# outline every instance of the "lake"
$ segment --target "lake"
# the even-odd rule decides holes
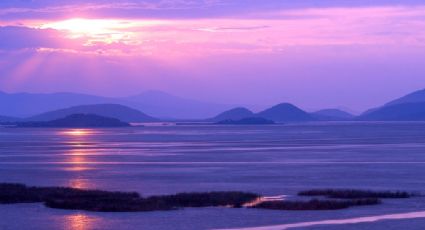
[[[281,195],[294,196],[300,190],[315,188],[352,188],[382,190],[404,190],[425,193],[425,122],[324,122],[316,123],[261,126],[191,125],[151,125],[142,127],[101,129],[0,128],[0,182],[15,182],[39,186],[63,186],[120,191],[136,191],[143,195],[166,194],[199,191],[226,191],[233,190],[255,192],[270,196]],[[425,197],[416,197],[403,200],[384,200],[383,205],[353,208],[334,211],[278,211],[247,209],[209,208],[191,208],[175,211],[163,211],[140,213],[100,213],[49,209],[40,204],[0,205],[0,229],[75,229],[80,230],[103,229],[218,229],[260,227],[264,229],[398,229],[422,229],[425,224]],[[387,216],[394,213],[400,216]]]

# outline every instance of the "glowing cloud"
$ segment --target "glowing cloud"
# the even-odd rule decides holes
[[[158,25],[158,21],[123,20],[115,19],[93,19],[75,18],[61,21],[49,22],[41,25],[37,28],[44,29],[53,29],[66,32],[68,34],[68,38],[74,39],[79,38],[84,38],[88,41],[83,45],[92,45],[98,42],[108,44],[120,42],[126,44],[137,44],[137,40],[135,38],[135,28],[141,28],[139,27]]]
[[[61,40],[66,39],[70,40],[60,43],[64,47],[39,47],[114,55],[146,55],[160,58],[178,55],[188,56],[248,52],[279,52],[286,47],[291,46],[355,45],[392,45],[396,44],[413,45],[424,45],[425,35],[425,22],[417,19],[425,16],[425,7],[403,7],[394,6],[388,7],[330,8],[280,10],[258,13],[258,15],[232,18],[176,19],[119,19],[109,18],[103,19],[73,18],[65,20],[37,22],[31,21],[22,23],[27,27],[42,30],[53,30],[64,36],[56,39]]]

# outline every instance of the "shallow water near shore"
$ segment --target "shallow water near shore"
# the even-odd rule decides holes
[[[292,197],[300,190],[316,188],[350,188],[384,190],[402,190],[425,193],[425,123],[415,122],[395,123],[351,122],[261,126],[174,125],[108,129],[48,129],[0,128],[0,182],[14,182],[40,186],[62,186],[119,191],[136,191],[145,196],[157,194],[171,194],[182,192],[232,190],[254,192],[269,196],[285,195]],[[330,211],[278,211],[247,209],[205,208],[192,208],[176,211],[164,211],[141,213],[98,213],[49,209],[40,204],[0,205],[0,229],[211,229],[261,227],[268,229],[278,225],[358,218],[425,211],[425,200],[422,196],[409,199],[384,200],[384,204],[376,206],[357,207],[344,210]],[[360,228],[381,229],[421,229],[425,224],[425,218],[418,217],[413,219],[379,219],[373,222],[343,223],[336,225],[328,222],[308,226],[290,227],[296,229],[356,229]]]

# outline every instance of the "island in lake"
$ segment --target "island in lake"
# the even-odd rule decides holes
[[[54,127],[61,128],[75,128],[98,127],[127,127],[131,126],[130,124],[119,120],[115,118],[111,118],[92,114],[72,114],[64,118],[47,121],[22,122],[16,124],[17,127],[49,127],[56,128]]]

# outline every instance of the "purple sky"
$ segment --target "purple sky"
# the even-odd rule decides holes
[[[120,96],[136,94],[146,90],[160,90],[180,96],[219,103],[269,105],[281,102],[291,102],[307,110],[343,106],[359,111],[382,104],[391,99],[425,87],[425,2],[409,0],[398,1],[394,0],[296,0],[158,0],[100,1],[74,0],[2,0],[0,4],[0,90],[11,92],[49,92],[70,91],[112,96]]]

